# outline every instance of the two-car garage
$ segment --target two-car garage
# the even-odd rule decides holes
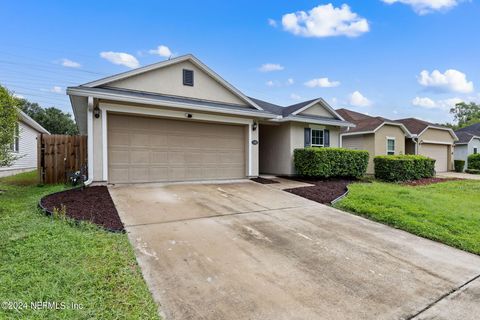
[[[246,135],[248,126],[238,124],[226,124],[150,117],[146,117],[108,113],[108,183],[129,183],[202,180],[217,179],[235,179],[247,177],[247,139]]]

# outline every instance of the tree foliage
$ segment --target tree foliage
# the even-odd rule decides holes
[[[457,122],[456,129],[465,127],[480,122],[480,105],[473,102],[468,103],[463,102],[457,103],[455,107],[450,109],[450,113],[454,115],[454,118]]]
[[[59,134],[74,135],[78,134],[78,129],[70,114],[62,111],[60,109],[53,107],[43,108],[37,103],[33,103],[25,99],[22,99],[21,98],[19,108],[29,116],[52,134]]]
[[[0,166],[11,166],[16,159],[18,159],[18,156],[11,152],[11,147],[14,142],[14,136],[18,120],[18,110],[14,107],[16,107],[18,102],[8,90],[4,87],[0,85]]]

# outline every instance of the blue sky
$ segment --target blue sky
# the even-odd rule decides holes
[[[128,70],[132,67],[164,60],[167,54],[178,55],[192,53],[235,86],[248,95],[286,106],[310,98],[323,97],[336,108],[344,107],[374,115],[396,118],[413,116],[436,122],[452,121],[447,109],[455,102],[462,100],[480,101],[480,43],[477,38],[480,28],[480,5],[478,1],[440,0],[346,0],[342,1],[239,1],[233,4],[229,1],[14,1],[3,2],[0,14],[0,24],[3,37],[0,49],[0,82],[16,93],[44,106],[56,106],[70,112],[71,108],[65,93],[65,87],[81,84],[104,76]],[[123,52],[123,64],[112,63],[121,58]]]

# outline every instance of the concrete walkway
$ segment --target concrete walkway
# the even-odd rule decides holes
[[[251,182],[242,183],[154,185],[111,187],[110,192],[125,225],[143,274],[165,319],[408,319],[425,319],[433,315],[449,319],[474,319],[479,313],[478,309],[480,257],[431,241],[307,200],[277,189]]]
[[[444,173],[439,173],[435,176],[442,178],[455,178],[473,180],[480,180],[480,175],[470,174],[466,173],[450,172],[442,172]]]

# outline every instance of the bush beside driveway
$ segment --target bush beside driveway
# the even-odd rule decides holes
[[[336,207],[409,232],[423,237],[441,242],[457,248],[480,255],[480,183],[476,181],[470,181],[460,180],[440,183],[417,187],[376,182],[369,184],[353,184],[348,187],[350,191],[347,197],[337,203]]]
[[[42,214],[37,207],[38,200],[44,195],[64,189],[64,186],[58,185],[41,187],[36,185],[36,172],[0,179],[0,257],[0,302],[12,302],[21,307],[27,302],[28,308],[21,310],[10,310],[8,303],[0,309],[0,319],[16,318],[21,319],[158,319],[157,308],[142,278],[131,247],[125,234],[115,234],[104,231],[89,223],[77,224],[64,219],[48,217]],[[47,308],[40,310],[31,310],[30,302],[38,302],[65,303],[68,307],[72,303],[81,305],[81,309],[52,310]]]

